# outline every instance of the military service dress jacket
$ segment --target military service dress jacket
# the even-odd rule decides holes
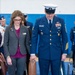
[[[41,58],[48,59],[52,60],[61,59],[61,55],[64,53],[67,53],[68,47],[68,41],[67,34],[65,26],[64,20],[55,16],[54,17],[52,22],[52,26],[51,27],[48,23],[48,21],[46,17],[46,16],[43,17],[37,20],[36,21],[33,31],[32,36],[32,41],[31,54],[36,54],[37,43],[38,41],[38,57]],[[38,40],[38,34],[39,36],[39,43]]]

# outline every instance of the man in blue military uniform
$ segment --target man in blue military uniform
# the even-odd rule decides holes
[[[73,66],[75,69],[75,26],[71,28],[70,35],[70,39],[72,43],[72,47],[73,55]],[[75,25],[75,20],[74,23]]]
[[[55,14],[55,10],[57,6],[58,5],[51,4],[47,4],[43,6],[45,6],[45,14],[47,14],[43,17],[39,19],[37,19],[33,30],[32,37],[32,42],[31,51],[31,55],[30,60],[35,60],[36,58],[35,53],[36,55],[36,51],[38,39],[38,34],[39,36],[38,52],[39,63],[40,71],[40,75],[48,75],[50,65],[51,67],[51,71],[52,75],[60,75],[60,69],[61,59],[63,62],[66,58],[68,47],[68,41],[67,34],[65,26],[64,20],[56,16],[55,16],[54,12]]]

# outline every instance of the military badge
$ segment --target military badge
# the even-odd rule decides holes
[[[41,35],[43,35],[43,32],[41,32]]]
[[[61,27],[61,25],[58,21],[55,25],[57,27]]]
[[[13,31],[13,28],[11,28],[11,31]]]
[[[60,33],[58,33],[58,36],[60,36]]]

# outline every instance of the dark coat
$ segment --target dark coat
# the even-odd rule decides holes
[[[21,26],[20,29],[20,35],[18,40],[17,35],[14,27],[9,28],[11,27],[9,26],[8,26],[5,31],[4,40],[4,52],[6,57],[11,55],[15,55],[17,51],[18,43],[20,47],[20,50],[21,54],[26,54],[26,48],[29,52],[30,47],[29,42],[29,34],[28,30],[25,26]]]

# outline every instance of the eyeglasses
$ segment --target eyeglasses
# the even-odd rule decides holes
[[[14,21],[21,21],[21,19],[14,19]]]

